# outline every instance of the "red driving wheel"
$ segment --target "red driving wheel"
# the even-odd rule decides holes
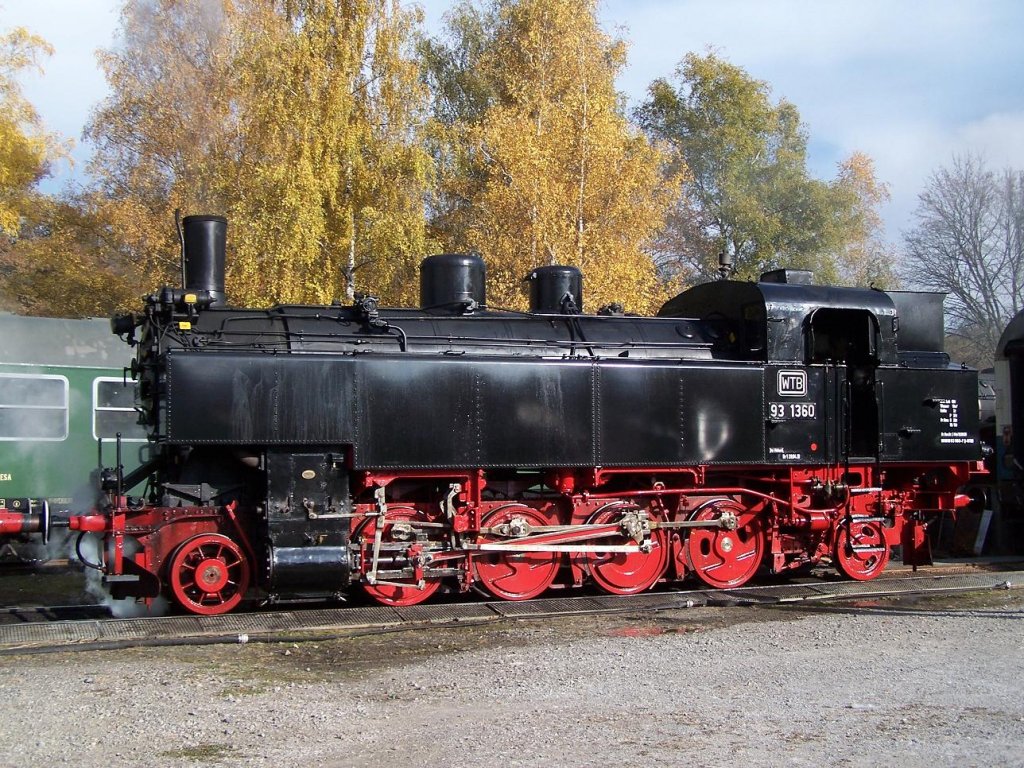
[[[743,585],[753,577],[761,563],[765,547],[765,540],[759,515],[731,500],[708,502],[690,518],[699,521],[714,521],[726,518],[728,525],[724,527],[692,529],[684,545],[689,564],[700,580],[715,589],[736,588]]]
[[[442,586],[439,579],[424,580],[422,586],[417,580],[406,578],[388,578],[380,580],[391,582],[386,584],[362,584],[366,594],[381,604],[400,607],[416,605],[430,598]],[[412,550],[417,547],[416,524],[430,522],[428,516],[417,508],[392,506],[388,508],[381,538],[381,544],[408,544],[404,551],[392,549],[381,555],[387,559],[413,555]],[[360,541],[364,567],[364,576],[369,573],[372,565],[377,519],[370,518],[359,530],[357,535]],[[389,570],[394,566],[387,566],[380,570]]]
[[[650,552],[595,552],[586,554],[586,562],[594,582],[603,590],[611,594],[624,595],[636,594],[647,590],[659,580],[666,570],[669,560],[668,541],[664,531],[659,529],[650,532]],[[594,526],[626,521],[626,515],[634,515],[637,523],[641,520],[641,511],[629,504],[612,503],[597,511],[588,522]],[[599,539],[587,543],[618,545],[636,545],[642,543],[643,535],[638,531],[633,535],[626,533],[627,526],[622,535]]]
[[[178,549],[169,567],[169,579],[174,599],[187,611],[203,615],[216,615],[229,612],[239,605],[248,589],[250,577],[250,565],[245,555],[236,543],[226,536],[219,534],[202,534],[185,541]]]
[[[525,600],[535,597],[545,591],[553,582],[558,572],[561,556],[556,552],[484,552],[474,558],[475,573],[481,587],[493,596],[506,600]],[[556,524],[549,516],[540,510],[518,504],[511,504],[491,511],[482,522],[482,528],[493,529],[507,525],[510,532],[518,531],[526,533],[531,528]],[[479,543],[515,544],[514,534],[504,535],[493,533],[480,536]]]

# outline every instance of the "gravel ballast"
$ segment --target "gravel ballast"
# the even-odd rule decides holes
[[[378,766],[383,764],[476,766],[603,765],[1024,766],[1024,594],[1015,590],[981,597],[961,596],[919,602],[820,607],[817,611],[748,608],[698,609],[665,615],[533,622],[480,629],[439,630],[316,643],[149,649],[0,658],[0,764],[7,766],[97,765],[111,766],[170,765]]]

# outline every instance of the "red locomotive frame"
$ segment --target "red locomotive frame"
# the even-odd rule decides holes
[[[550,587],[590,584],[609,594],[630,595],[692,575],[711,588],[736,588],[748,582],[762,565],[775,573],[794,571],[829,559],[841,574],[860,581],[878,577],[889,561],[891,547],[901,545],[905,563],[927,563],[926,518],[929,512],[964,507],[971,499],[956,492],[981,466],[965,462],[945,466],[867,465],[789,469],[759,467],[715,469],[709,467],[569,470],[548,473],[544,483],[550,492],[538,498],[525,492],[502,499],[489,498],[485,472],[426,471],[394,473],[359,472],[350,526],[353,575],[370,597],[385,605],[408,606],[427,600],[443,586],[465,592],[475,587],[498,599],[521,600],[537,597]],[[251,511],[228,507],[130,507],[117,498],[110,513],[71,517],[70,528],[104,534],[105,571],[122,593],[149,598],[161,592],[160,574],[177,602],[193,613],[218,614],[235,609],[248,594],[258,562],[252,543]],[[410,481],[448,489],[441,496],[388,497],[388,489]]]

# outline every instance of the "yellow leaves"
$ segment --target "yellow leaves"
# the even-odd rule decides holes
[[[631,128],[620,111],[613,80],[623,60],[623,46],[599,30],[592,0],[495,0],[483,15],[485,37],[455,41],[456,48],[481,51],[470,73],[452,72],[434,73],[441,83],[472,82],[491,91],[487,107],[478,113],[475,100],[456,120],[434,131],[439,144],[441,204],[436,224],[448,250],[478,248],[488,265],[489,299],[492,306],[525,306],[524,275],[545,262],[578,265],[585,271],[587,302],[591,309],[613,301],[623,302],[633,311],[652,311],[659,296],[654,266],[646,250],[674,198],[676,179],[663,180],[658,172],[664,157]],[[463,17],[455,19],[454,33],[479,35],[480,28]],[[437,58],[457,67],[462,59],[453,54]]]
[[[21,131],[20,126],[8,118],[0,116],[0,231],[13,236],[18,232],[25,193],[36,181],[43,172],[46,154],[46,142],[37,137],[27,136]]]
[[[585,270],[587,310],[618,300],[637,313],[656,310],[669,280],[679,284],[713,271],[719,250],[734,251],[744,278],[772,266],[815,266],[821,277],[837,274],[849,282],[890,281],[877,209],[888,197],[867,156],[852,155],[831,183],[806,177],[806,136],[794,105],[770,102],[768,85],[712,54],[687,56],[677,73],[681,87],[656,80],[640,116],[654,143],[627,121],[614,80],[625,61],[626,45],[602,32],[596,20],[596,0],[492,0],[458,3],[448,21],[454,43],[420,42],[418,59],[411,49],[423,15],[392,0],[125,0],[119,46],[100,55],[112,95],[97,107],[87,131],[97,148],[91,170],[96,183],[85,197],[55,205],[52,226],[35,216],[34,185],[61,150],[16,88],[15,76],[49,51],[44,42],[19,29],[0,39],[0,231],[11,234],[34,227],[34,236],[0,257],[41,286],[25,306],[60,306],[46,291],[107,289],[115,301],[178,279],[178,241],[172,228],[173,212],[226,214],[230,219],[227,292],[232,303],[325,302],[370,290],[389,303],[415,303],[417,263],[430,252],[479,250],[488,262],[491,306],[525,307],[524,275],[540,264],[575,264]],[[90,269],[103,280],[87,286],[73,271]],[[650,257],[656,240],[661,274]]]
[[[130,261],[153,265],[142,292],[173,276],[177,247],[170,224],[176,206],[188,213],[223,213],[230,218],[227,284],[229,300],[240,305],[264,305],[276,302],[327,302],[360,288],[402,298],[393,275],[405,268],[407,251],[422,255],[426,247],[422,201],[430,177],[429,160],[416,135],[426,97],[407,49],[415,17],[395,0],[235,0],[212,4],[207,0],[170,0],[160,3],[127,2],[122,23],[124,45],[102,57],[112,94],[95,113],[88,132],[99,147],[91,170],[100,183],[95,191],[112,231],[123,232],[122,248]]]
[[[397,248],[424,248],[423,210],[409,202],[421,200],[427,177],[427,155],[417,145],[412,124],[424,97],[414,66],[402,49],[411,27],[408,15],[391,0],[377,3],[292,2],[287,16],[273,15],[263,19],[272,31],[247,34],[238,65],[249,73],[245,89],[251,93],[242,121],[251,128],[251,151],[263,160],[257,179],[235,211],[250,226],[228,276],[237,301],[261,304],[270,300],[323,302],[354,292],[357,279],[367,278],[366,287],[396,299],[391,261]],[[275,270],[266,269],[268,241],[276,244]],[[284,100],[260,98],[264,93],[289,94]]]
[[[31,104],[22,95],[16,78],[26,70],[41,70],[38,59],[52,53],[52,49],[46,41],[22,28],[18,28],[0,36],[0,233],[13,237],[18,233],[24,213],[34,203],[33,186],[47,174],[49,163],[66,156],[68,147],[43,129],[40,119]]]
[[[0,36],[0,236],[0,269],[4,276],[0,303],[6,310],[72,312],[83,299],[87,306],[96,293],[66,299],[62,292],[67,285],[87,274],[96,275],[85,271],[73,238],[55,213],[59,207],[36,191],[35,184],[48,174],[50,163],[67,156],[69,146],[45,131],[34,107],[22,96],[17,77],[26,70],[41,70],[38,59],[53,52],[46,42],[20,28]],[[33,235],[40,230],[52,232],[52,241],[45,245]]]
[[[104,315],[119,307],[126,308],[137,303],[137,296],[131,286],[138,276],[129,272],[117,252],[107,241],[109,233],[96,224],[97,219],[81,200],[61,200],[39,196],[24,217],[21,236],[6,248],[0,248],[0,267],[5,275],[4,286],[9,307],[23,313],[56,316]]]
[[[873,285],[880,288],[894,288],[898,282],[894,272],[892,255],[884,240],[883,225],[878,209],[890,200],[888,185],[876,179],[873,158],[861,152],[855,152],[841,163],[835,187],[837,194],[845,198],[847,215],[846,228],[848,235],[841,258],[841,278],[844,284],[862,286]]]

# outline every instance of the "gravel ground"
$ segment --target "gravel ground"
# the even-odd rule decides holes
[[[7,766],[97,765],[112,766],[169,765],[379,766],[384,765],[521,766],[696,765],[973,766],[1024,765],[1024,591],[947,598],[801,609],[700,609],[648,616],[580,619],[406,633],[316,643],[158,649],[0,658],[0,764]]]

